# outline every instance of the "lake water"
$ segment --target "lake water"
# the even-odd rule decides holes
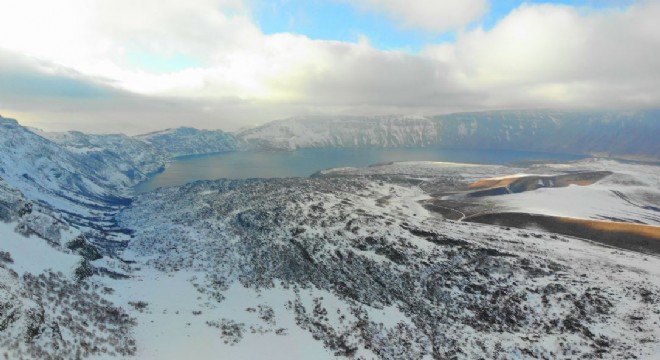
[[[206,155],[182,157],[174,160],[165,171],[154,176],[149,180],[138,185],[135,189],[136,193],[146,192],[159,187],[182,185],[197,180],[259,178],[306,177],[318,171],[331,168],[353,166],[366,166],[378,163],[397,161],[435,161],[502,165],[524,161],[549,160],[567,161],[580,159],[585,156],[576,155],[504,150],[458,150],[425,148],[423,149],[306,149],[289,152],[235,152]]]

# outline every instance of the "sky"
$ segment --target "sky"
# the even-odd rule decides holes
[[[96,133],[120,132],[134,134],[178,126],[235,130],[286,117],[313,115],[381,115],[385,114],[432,115],[466,111],[539,108],[574,109],[631,109],[660,107],[660,0],[562,0],[540,1],[496,0],[153,0],[0,0],[0,116],[17,118],[23,124],[51,131],[78,130]]]

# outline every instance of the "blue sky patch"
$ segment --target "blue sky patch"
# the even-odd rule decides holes
[[[366,36],[374,47],[383,50],[401,50],[411,53],[417,53],[427,45],[454,41],[456,37],[456,30],[438,34],[404,28],[385,16],[360,11],[349,4],[330,0],[279,0],[268,2],[262,2],[256,7],[255,19],[265,34],[287,32],[301,34],[316,40],[333,40],[347,42],[357,42],[360,35]],[[475,21],[468,29],[481,25],[488,31],[513,10],[525,3],[532,4],[563,4],[594,9],[627,7],[634,2],[630,0],[556,0],[534,1],[510,0],[492,0],[490,4],[489,12],[482,18]]]
[[[347,42],[357,42],[361,35],[366,36],[374,47],[384,50],[400,50],[416,53],[429,43],[437,43],[455,40],[455,33],[435,34],[402,28],[384,16],[360,11],[347,4],[330,1],[315,0],[307,1],[291,1],[281,0],[262,4],[257,8],[256,19],[264,34],[271,34],[283,32],[302,34],[312,39],[319,40],[333,40]]]
[[[202,63],[192,57],[176,54],[169,56],[165,56],[151,53],[147,51],[139,50],[129,50],[126,55],[127,60],[130,65],[155,73],[165,73],[178,71],[190,68],[199,67],[203,65]]]

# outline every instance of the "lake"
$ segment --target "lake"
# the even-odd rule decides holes
[[[291,152],[234,152],[205,155],[181,157],[173,160],[165,171],[136,186],[135,191],[139,193],[150,191],[159,187],[182,185],[196,180],[260,178],[307,177],[318,171],[331,168],[353,166],[357,167],[393,161],[434,161],[504,165],[524,161],[550,160],[567,161],[581,159],[585,156],[577,155],[505,150],[462,150],[423,148],[405,148],[403,149],[304,149]]]

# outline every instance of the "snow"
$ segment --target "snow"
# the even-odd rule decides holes
[[[377,341],[387,335],[390,344],[402,341],[388,331],[400,332],[398,324],[407,324],[417,335],[420,318],[410,314],[409,302],[425,299],[425,286],[434,287],[442,300],[437,307],[448,307],[455,318],[447,319],[441,313],[424,320],[460,343],[468,358],[484,357],[480,345],[492,350],[500,342],[508,358],[525,358],[520,349],[530,348],[549,357],[569,344],[579,353],[592,353],[588,341],[581,334],[561,331],[561,321],[575,311],[566,294],[580,298],[593,287],[615,305],[608,315],[580,319],[591,332],[626,343],[634,342],[643,337],[660,335],[652,325],[658,318],[636,294],[639,288],[657,289],[660,284],[660,258],[610,248],[577,239],[536,231],[530,236],[529,230],[508,230],[495,226],[441,220],[419,205],[430,196],[418,186],[397,184],[363,178],[324,178],[204,182],[143,195],[120,217],[123,225],[136,230],[136,238],[131,246],[138,256],[150,256],[148,264],[194,272],[203,291],[198,300],[207,319],[228,319],[247,328],[256,325],[253,313],[244,313],[245,307],[272,306],[278,326],[293,328],[291,309],[282,305],[286,299],[300,303],[310,313],[317,303],[327,310],[327,316],[311,317],[321,325],[308,327],[323,339],[332,339],[334,334],[343,334],[346,325],[334,314],[358,308],[366,314],[375,334],[370,340],[381,350],[396,354],[397,346],[378,345]],[[478,326],[465,319],[475,319],[477,308],[454,305],[472,299],[484,307],[498,307],[485,298],[465,291],[463,280],[471,284],[495,282],[508,291],[525,295],[510,307],[527,306],[525,322],[558,320],[560,327],[550,333],[522,325],[519,330],[500,332],[492,328],[477,330]],[[255,277],[255,272],[264,276],[287,276],[277,264],[286,263],[298,264],[310,260],[325,289],[336,289],[335,278],[365,270],[363,264],[373,264],[364,274],[364,283],[353,285],[350,291],[366,301],[358,306],[340,292],[299,287],[298,293],[284,290],[276,277],[274,288],[244,288],[236,280]],[[440,175],[456,174],[465,179],[504,176],[512,168],[500,167],[442,168]],[[385,173],[414,168],[413,177],[433,179],[439,168],[431,165],[405,163],[365,169],[359,171]],[[273,334],[261,338],[248,334],[237,344],[224,351],[241,358],[246,345],[257,347]],[[228,288],[219,287],[224,300],[214,304],[208,292],[218,288],[211,280],[203,279],[202,274],[220,274],[227,279]],[[413,291],[388,291],[384,298],[395,296],[390,303],[380,300],[379,290],[400,286],[403,274],[416,284]],[[561,268],[544,275],[530,275],[520,269],[525,262],[542,264],[538,269],[549,269],[548,264],[560,264]],[[496,259],[469,255],[473,246],[514,255]],[[551,298],[544,306],[540,291],[554,284],[563,284],[562,297]],[[649,316],[637,324],[645,329],[637,334],[626,321],[636,311]],[[358,354],[373,358],[354,331],[346,337],[357,345]],[[401,263],[376,243],[363,243],[368,236],[383,242],[387,249],[399,251]],[[437,234],[438,242],[429,241],[427,236],[410,236],[409,227],[419,229],[421,234]],[[637,353],[645,356],[655,351],[655,345],[647,345]],[[473,270],[489,268],[487,281]],[[422,341],[412,343],[419,353],[428,346]],[[309,249],[307,259],[299,256],[299,246]],[[247,212],[246,223],[236,222],[236,217]],[[388,285],[377,286],[368,280],[374,277]],[[465,243],[442,245],[444,238]],[[434,309],[434,305],[425,302],[422,308]],[[293,228],[306,230],[292,235]],[[456,276],[467,269],[466,277]],[[299,286],[289,280],[288,287]],[[290,352],[292,359],[301,355]],[[531,336],[538,340],[522,340]]]
[[[305,358],[324,359],[334,358],[320,342],[314,341],[310,333],[299,328],[295,323],[295,318],[286,308],[288,301],[295,299],[293,292],[280,286],[269,289],[256,290],[246,288],[234,282],[223,295],[225,299],[220,302],[211,302],[193,286],[195,280],[203,278],[205,273],[184,271],[165,273],[146,267],[132,274],[131,280],[107,280],[107,285],[115,289],[115,293],[110,297],[113,301],[130,309],[129,301],[144,301],[149,304],[145,312],[133,311],[132,315],[138,317],[138,325],[134,332],[138,343],[137,359],[180,359],[184,358],[207,359],[214,358],[219,354],[228,359],[248,359],[263,358],[288,360]],[[225,344],[219,330],[206,324],[208,320],[230,319],[246,325],[243,339],[236,345]],[[266,304],[274,309],[275,325],[265,324],[257,315],[245,310]],[[302,290],[306,299],[330,294],[316,290]],[[249,327],[268,329],[267,334],[250,333]],[[276,335],[274,329],[286,328],[286,335]],[[201,315],[194,315],[192,311],[201,311]]]
[[[328,117],[294,118],[269,123],[263,126],[243,131],[237,135],[254,148],[292,150],[300,148],[329,147],[354,147],[427,146],[438,132],[430,118],[414,116],[393,116],[361,117],[344,116],[342,117]]]
[[[571,185],[563,188],[541,188],[533,191],[490,197],[488,200],[505,207],[509,211],[520,211],[538,214],[590,219],[617,219],[630,222],[640,222],[650,225],[660,226],[660,213],[649,206],[658,206],[654,199],[660,199],[660,188],[658,184],[659,175],[652,173],[659,171],[656,166],[624,165],[609,161],[589,162],[580,163],[587,165],[587,169],[615,171],[615,174],[596,183],[588,186]],[[550,166],[549,169],[562,169],[557,166]]]
[[[405,323],[410,325],[412,324],[409,318],[404,315],[397,307],[392,305],[393,306],[386,306],[381,309],[377,309],[372,307],[366,307],[370,320],[376,323],[380,323],[389,328],[393,328],[395,326],[399,323]]]
[[[657,121],[658,110],[640,111],[569,111],[547,110],[518,110],[460,113],[436,116],[309,116],[293,118],[267,123],[261,126],[240,131],[236,134],[239,139],[245,141],[251,150],[293,150],[303,148],[425,147],[499,149],[511,149],[578,154],[602,153],[637,159],[658,159],[660,148],[656,138],[660,128]],[[619,135],[623,132],[636,141],[622,141]]]
[[[429,355],[436,344],[465,351],[445,357],[468,358],[527,358],[522,349],[532,350],[539,357],[557,357],[567,346],[586,356],[593,354],[595,343],[578,331],[565,331],[560,322],[575,313],[579,298],[591,292],[612,304],[605,313],[590,313],[580,319],[582,328],[618,343],[637,345],[631,351],[643,358],[660,354],[660,344],[640,341],[660,338],[657,304],[643,299],[639,292],[646,289],[656,298],[660,292],[660,258],[536,230],[518,230],[442,219],[424,208],[420,202],[480,179],[606,168],[616,173],[593,186],[546,189],[488,198],[509,209],[578,217],[613,217],[659,224],[657,211],[660,183],[657,168],[592,160],[566,165],[541,165],[527,169],[434,162],[406,162],[364,168],[345,168],[328,171],[323,175],[358,175],[333,178],[289,179],[201,182],[142,195],[116,217],[111,208],[107,220],[118,220],[121,228],[134,231],[128,250],[116,252],[129,263],[108,256],[92,265],[130,275],[124,280],[100,274],[80,283],[71,283],[64,300],[83,301],[95,292],[111,303],[90,302],[85,309],[106,309],[115,303],[137,319],[136,325],[117,316],[118,334],[124,339],[137,339],[137,359],[217,358],[248,359],[335,358],[333,351],[356,351],[352,356],[397,358]],[[107,149],[130,143],[140,151],[155,151],[145,143],[122,136],[92,137],[76,133],[48,135],[52,141],[14,129],[9,121],[0,130],[9,135],[0,140],[11,151],[0,156],[4,182],[22,190],[29,201],[50,199],[54,216],[59,217],[58,208],[96,216],[93,206],[102,204],[82,193],[71,192],[71,184],[57,175],[85,172],[78,184],[96,195],[122,193],[133,181],[116,171],[129,169],[123,159],[107,172],[104,181],[78,157],[98,152],[88,142],[106,144],[98,149]],[[11,276],[10,268],[22,273],[62,272],[67,279],[82,258],[35,237],[24,237],[13,232],[16,224],[0,223],[0,250],[9,252],[14,261],[0,267],[0,297],[25,310],[39,307],[35,299],[43,301],[49,322],[73,308],[43,287],[29,300],[24,290],[41,283]],[[428,118],[377,118],[356,134],[347,129],[329,129],[320,121],[309,127],[296,120],[279,123],[277,130],[262,128],[244,136],[255,141],[271,135],[274,142],[284,138],[283,147],[335,146],[426,145]],[[84,312],[80,308],[72,319],[100,337],[106,336],[106,317],[89,327]],[[234,146],[235,138],[219,132],[207,135],[218,146]],[[89,229],[78,224],[61,230],[64,242]],[[3,336],[16,339],[27,330],[23,320]],[[565,286],[544,304],[543,294],[552,285]],[[63,334],[66,339],[84,339],[92,333],[73,333],[72,327]],[[162,131],[161,135],[196,134],[192,129]],[[31,219],[26,215],[8,207],[9,219]],[[517,137],[515,123],[497,136]],[[475,121],[462,128],[464,136],[476,131]],[[189,143],[194,151],[203,149],[192,135]],[[10,192],[6,199],[15,204],[21,196]],[[355,118],[344,118],[343,123],[355,125]],[[22,176],[23,172],[34,177],[34,184]],[[301,142],[290,134],[303,136],[309,142]],[[50,285],[69,280],[52,278]],[[48,343],[53,337],[43,336],[40,341]],[[537,324],[553,327],[545,332]],[[611,349],[619,355],[627,349]],[[641,321],[630,319],[642,313]],[[503,352],[494,353],[497,344]],[[385,175],[371,178],[360,175]]]
[[[80,257],[76,255],[68,254],[54,248],[47,244],[45,240],[32,236],[26,237],[15,232],[14,229],[17,224],[0,222],[0,250],[9,252],[14,260],[15,264],[13,267],[18,273],[26,273],[39,274],[49,269],[66,274],[71,274],[73,269],[77,266],[80,261]]]

